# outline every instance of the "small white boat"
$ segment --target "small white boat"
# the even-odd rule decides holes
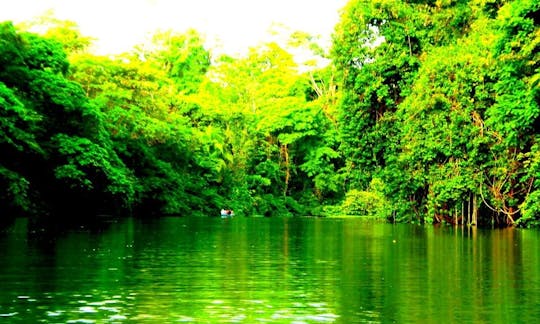
[[[221,218],[230,218],[234,217],[234,212],[231,210],[226,210],[222,209],[220,215],[221,213]]]

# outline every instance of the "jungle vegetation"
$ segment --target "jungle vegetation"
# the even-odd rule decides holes
[[[351,0],[342,10],[341,19],[334,31],[332,48],[325,52],[314,37],[298,31],[290,35],[286,43],[273,42],[254,47],[242,57],[213,56],[198,31],[156,31],[149,46],[136,46],[130,52],[112,57],[91,54],[92,39],[81,34],[76,24],[51,18],[16,26],[7,21],[0,25],[0,217],[43,216],[55,219],[83,218],[103,214],[151,216],[168,214],[214,215],[225,206],[244,216],[339,215],[372,216],[399,222],[510,226],[540,225],[540,64],[540,2],[531,0]],[[299,48],[329,62],[326,66],[297,61],[292,53]]]

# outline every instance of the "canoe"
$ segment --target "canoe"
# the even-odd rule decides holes
[[[234,212],[229,213],[225,212],[221,212],[221,214],[220,212],[221,218],[232,218],[234,216]]]

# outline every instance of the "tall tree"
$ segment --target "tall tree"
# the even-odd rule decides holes
[[[153,36],[150,44],[138,45],[137,50],[140,58],[157,64],[159,68],[163,69],[175,82],[180,90],[188,95],[197,92],[198,87],[203,80],[206,73],[211,63],[209,51],[204,46],[204,41],[197,31],[191,29],[183,33],[177,33],[170,30],[166,31],[156,32]]]
[[[497,69],[494,75],[497,81],[494,88],[497,101],[488,110],[486,124],[493,130],[497,137],[497,141],[492,148],[493,157],[492,166],[487,174],[490,180],[489,187],[491,193],[490,204],[495,211],[502,216],[505,223],[512,224],[524,214],[524,222],[537,222],[539,217],[537,204],[534,198],[538,196],[537,145],[540,128],[540,89],[539,85],[540,75],[539,53],[540,37],[540,4],[536,1],[526,0],[524,1],[512,1],[500,8],[497,20],[497,26],[501,32],[498,38],[494,53],[497,57]],[[520,208],[525,201],[524,212]]]
[[[193,157],[197,148],[188,118],[182,116],[177,88],[173,80],[152,60],[142,61],[135,57],[116,59],[84,55],[74,59],[71,77],[80,83],[96,106],[100,108],[105,117],[105,126],[113,141],[115,150],[136,177],[136,201],[132,210],[142,214],[182,213],[204,206],[204,188],[205,183],[198,173],[204,171],[194,167]]]
[[[33,137],[27,137],[27,141],[39,143],[39,154],[32,154],[35,150],[28,152],[17,173],[22,175],[27,188],[31,188],[34,200],[48,213],[62,214],[66,212],[72,213],[76,206],[89,213],[109,212],[113,209],[126,207],[133,197],[133,189],[130,174],[111,148],[109,138],[102,126],[102,115],[87,99],[79,85],[64,78],[69,65],[61,43],[29,33],[18,33],[10,23],[3,23],[0,38],[3,52],[0,73],[4,96],[9,96],[5,102],[10,104],[2,107],[5,112],[17,110],[30,112],[19,124],[24,128],[30,121]],[[31,211],[38,213],[38,206]]]

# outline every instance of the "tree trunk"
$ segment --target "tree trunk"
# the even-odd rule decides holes
[[[477,224],[477,215],[478,209],[477,202],[477,198],[476,194],[473,194],[472,199],[473,199],[472,204],[472,220],[471,224],[472,226],[476,226]]]
[[[471,205],[472,195],[470,192],[469,195],[467,202],[467,225],[470,226],[471,224]]]
[[[287,145],[282,145],[281,148],[282,155],[284,159],[285,169],[285,183],[283,193],[284,196],[287,196],[288,186],[290,179],[290,171],[289,156],[288,149]]]

